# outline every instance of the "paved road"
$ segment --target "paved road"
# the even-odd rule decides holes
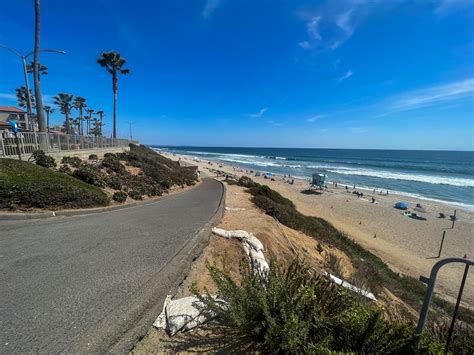
[[[215,215],[223,192],[222,184],[212,179],[205,179],[198,187],[150,204],[97,214],[22,221],[0,221],[0,353],[73,351],[77,350],[102,352],[110,349],[125,336],[131,336],[137,323],[146,318],[148,322],[159,314],[160,304],[179,273],[181,261],[168,263],[176,254],[188,248],[191,243],[185,244]]]

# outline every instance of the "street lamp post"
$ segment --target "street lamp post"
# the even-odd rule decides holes
[[[28,103],[27,107],[27,111],[30,122],[32,115],[32,104],[28,79],[27,70],[26,60],[30,55],[34,54],[34,51],[24,55],[21,54],[15,49],[2,44],[0,44],[0,47],[8,50],[18,56],[22,61],[26,91]],[[58,50],[44,49],[39,52],[49,52],[61,54],[65,54],[65,51]],[[29,122],[33,127],[33,131],[36,131],[35,123]]]

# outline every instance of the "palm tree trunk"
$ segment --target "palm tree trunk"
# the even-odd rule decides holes
[[[70,134],[70,127],[69,116],[66,112],[65,116],[66,124],[66,133],[69,134]]]
[[[117,101],[118,85],[117,81],[118,81],[117,75],[114,71],[113,76],[113,91],[114,95],[113,112],[113,138],[116,138],[116,134],[117,112]]]
[[[40,0],[35,0],[35,37],[34,60],[34,81],[36,104],[36,110],[38,123],[40,132],[46,132],[46,127],[44,114],[43,109],[42,97],[41,92],[40,86],[39,71],[39,62],[40,40]]]
[[[47,111],[47,132],[49,132],[50,128],[50,113],[51,112]]]

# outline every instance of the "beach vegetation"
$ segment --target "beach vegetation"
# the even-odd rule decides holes
[[[248,190],[252,195],[252,202],[262,210],[276,218],[287,227],[300,231],[312,237],[318,241],[334,247],[343,252],[348,256],[355,270],[354,281],[376,295],[385,287],[415,310],[420,309],[422,304],[426,289],[425,285],[412,277],[396,273],[376,255],[365,249],[346,234],[338,230],[330,223],[322,218],[304,215],[297,210],[292,202],[267,186],[256,183]],[[444,314],[452,314],[454,305],[445,300],[435,296],[432,300],[432,314],[439,310]],[[458,319],[474,326],[474,312],[462,306],[458,315]],[[248,186],[250,182],[246,181],[245,185]]]
[[[83,164],[73,172],[72,176],[89,184],[99,187],[105,187],[105,178],[104,174],[100,170],[100,169],[94,165],[90,164]]]
[[[58,172],[69,175],[72,175],[72,169],[68,166],[70,165],[64,164],[59,167]]]
[[[57,164],[54,158],[45,154],[46,153],[42,150],[36,150],[32,153],[31,158],[31,160],[36,163],[36,164],[46,168],[55,168]]]
[[[90,154],[88,158],[88,160],[97,161],[98,161],[98,157],[97,154]]]
[[[75,156],[65,156],[61,159],[61,163],[64,164],[68,164],[75,168],[79,168],[82,164],[82,160],[79,157]]]
[[[127,197],[128,196],[126,192],[120,191],[118,191],[113,194],[112,199],[117,202],[122,203],[126,201]]]
[[[352,353],[436,353],[441,350],[441,345],[425,336],[420,339],[412,322],[406,321],[391,321],[384,319],[382,310],[374,304],[367,302],[364,298],[337,285],[324,276],[316,273],[302,261],[295,259],[286,267],[280,266],[276,259],[271,257],[269,272],[264,274],[255,273],[245,260],[240,265],[240,281],[236,281],[229,272],[229,268],[208,264],[207,268],[217,289],[217,297],[213,297],[207,290],[199,290],[195,285],[191,287],[193,294],[201,300],[203,313],[209,316],[215,315],[218,322],[224,329],[228,328],[255,345],[255,351],[266,353],[310,353],[327,354],[335,352]]]
[[[84,208],[100,206],[106,206],[109,202],[109,198],[101,189],[81,181],[70,176],[29,162],[21,161],[10,159],[0,159],[0,208],[16,209],[46,208],[55,210],[62,208]]]

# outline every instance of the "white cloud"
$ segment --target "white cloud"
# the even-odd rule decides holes
[[[324,133],[329,131],[329,129],[325,128],[323,128],[319,130],[320,132]]]
[[[348,71],[342,76],[336,79],[337,82],[339,83],[353,76],[353,72],[350,70]]]
[[[10,101],[15,101],[17,100],[16,95],[7,93],[0,93],[0,99],[2,99]]]
[[[268,109],[269,108],[265,107],[263,108],[259,111],[257,113],[249,114],[248,113],[248,117],[253,118],[259,118],[263,116],[264,114]]]
[[[302,41],[304,42],[299,42],[298,44],[301,48],[305,49],[309,49],[311,48],[311,44],[307,41]]]
[[[321,115],[315,115],[311,117],[310,117],[307,119],[305,120],[310,123],[313,123],[325,116]]]
[[[474,78],[459,81],[416,90],[395,96],[390,99],[388,105],[388,109],[393,112],[405,111],[417,109],[429,106],[451,102],[457,100],[473,97],[474,93]]]
[[[207,18],[219,7],[221,1],[219,0],[206,0],[205,5],[202,12],[202,17]]]
[[[320,41],[322,38],[320,33],[319,26],[321,20],[321,16],[314,16],[316,17],[312,17],[310,21],[306,23],[307,29],[307,31],[311,39],[316,41]]]

